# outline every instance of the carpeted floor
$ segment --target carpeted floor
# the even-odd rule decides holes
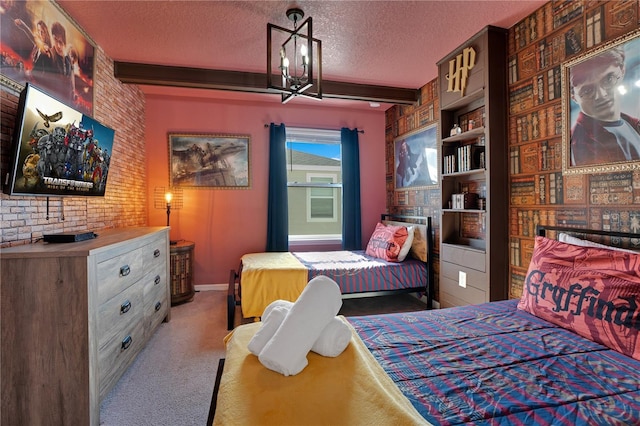
[[[206,425],[219,359],[224,357],[223,337],[228,333],[226,329],[226,291],[205,291],[196,293],[193,302],[172,307],[172,320],[162,324],[144,349],[101,404],[100,424],[107,426],[175,426]],[[386,312],[395,312],[425,309],[426,305],[410,295],[390,296],[344,300],[340,315],[354,316]],[[239,307],[236,311],[236,325],[250,320],[242,320]]]

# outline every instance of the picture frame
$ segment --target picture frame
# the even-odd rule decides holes
[[[46,91],[70,107],[84,114],[92,115],[93,110],[95,55],[95,44],[67,13],[54,2],[47,0],[27,0],[25,1],[5,2],[3,12],[0,16],[0,31],[2,42],[0,46],[0,84],[18,92],[28,83]]]
[[[399,137],[394,140],[394,190],[399,191],[414,189],[420,189],[435,188],[439,186],[438,166],[439,160],[439,147],[437,141],[437,133],[438,125],[436,123],[406,134]]]
[[[216,134],[181,133],[168,133],[170,177],[170,186],[200,189],[250,189],[250,159],[250,135]]]
[[[626,35],[606,43],[580,56],[563,63],[561,69],[562,89],[562,174],[584,174],[605,173],[640,169],[640,125],[637,120],[640,116],[640,34],[640,30],[636,30]],[[630,145],[617,142],[616,134],[624,134]],[[623,60],[622,67],[618,64]]]

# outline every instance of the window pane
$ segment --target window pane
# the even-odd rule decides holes
[[[334,202],[332,198],[312,198],[310,201],[311,209],[310,214],[312,218],[333,218],[334,216],[333,206]]]
[[[313,197],[332,197],[333,195],[333,188],[310,188],[310,195]]]

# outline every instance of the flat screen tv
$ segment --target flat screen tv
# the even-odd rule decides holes
[[[9,195],[54,196],[104,196],[107,182],[115,132],[89,116],[77,111],[54,98],[35,86],[27,83],[20,96],[13,137],[12,169],[5,179],[4,191]]]

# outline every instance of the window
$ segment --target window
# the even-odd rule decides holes
[[[320,186],[308,188],[307,203],[307,220],[310,222],[336,222],[338,218],[336,192],[336,188],[330,185],[336,183],[337,175],[321,175],[307,174],[307,182],[311,184],[316,184]]]
[[[341,197],[342,193],[342,174],[340,132],[314,129],[286,128],[287,140],[286,144],[288,193],[289,241],[340,241],[342,229]]]

